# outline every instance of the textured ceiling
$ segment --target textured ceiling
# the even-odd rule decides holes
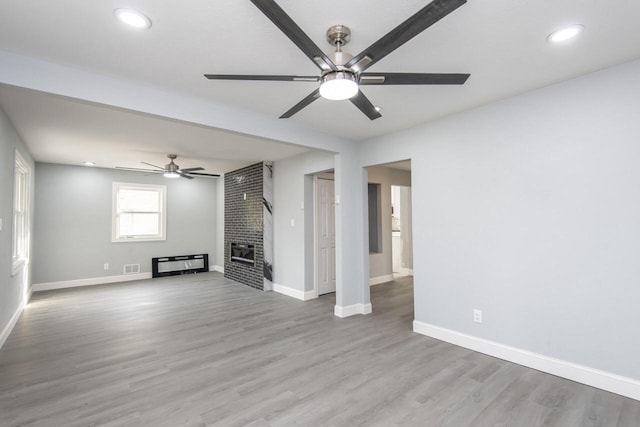
[[[640,13],[640,2],[633,0],[472,0],[370,68],[369,71],[471,73],[465,86],[402,86],[367,87],[362,89],[374,104],[383,106],[383,117],[371,122],[349,102],[319,100],[289,119],[292,124],[357,141],[385,134],[640,57],[640,26],[635,22]],[[128,29],[113,19],[113,8],[131,6],[130,1],[94,2],[79,0],[44,2],[37,0],[4,0],[0,17],[0,50],[50,61],[201,98],[275,119],[317,87],[315,83],[210,81],[203,78],[204,73],[317,75],[318,69],[248,0],[135,1],[134,6],[151,18],[154,26],[146,31]],[[335,1],[281,0],[277,2],[323,50],[331,52],[324,35],[329,25],[344,24],[352,29],[352,39],[345,49],[355,55],[428,3],[427,1],[405,0],[396,2],[363,0]],[[47,114],[29,115],[26,110],[9,105],[18,102],[35,102],[31,96],[4,89],[0,94],[0,101],[33,152],[43,143],[43,127],[37,124],[47,119]],[[91,128],[74,122],[73,116],[88,117],[75,113],[84,106],[89,114],[107,114],[104,107],[47,100],[42,108],[70,109],[60,115],[69,133],[77,129],[78,137],[91,140]],[[582,23],[587,27],[581,37],[564,45],[550,45],[545,38],[553,30],[570,23]],[[122,127],[140,120],[151,126],[152,118],[126,118],[128,112],[112,113],[106,127]],[[200,152],[202,145],[166,139],[156,151],[181,148],[185,154]],[[152,151],[141,136],[133,132],[127,137],[129,146],[139,152]],[[102,142],[114,130],[105,130],[107,134],[94,138]],[[228,157],[246,155],[241,149]],[[265,141],[247,139],[259,145]],[[213,150],[205,155],[215,157]]]

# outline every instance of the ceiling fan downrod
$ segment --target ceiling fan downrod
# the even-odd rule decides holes
[[[335,52],[329,55],[336,66],[342,71],[348,69],[344,66],[354,55],[342,51],[342,47],[350,41],[351,31],[346,25],[334,25],[327,30],[326,34],[327,42],[335,47]]]

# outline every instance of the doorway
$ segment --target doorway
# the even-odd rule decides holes
[[[405,161],[371,166],[367,167],[369,188],[367,204],[369,211],[365,216],[369,221],[369,282],[372,287],[370,291],[372,305],[376,311],[390,307],[388,299],[399,299],[413,304],[413,248],[411,183],[411,161]],[[407,328],[412,328],[412,319],[406,318]]]

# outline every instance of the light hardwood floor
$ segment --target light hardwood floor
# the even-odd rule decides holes
[[[640,426],[640,402],[546,374],[412,333],[413,308],[411,280],[406,279],[372,287],[373,314],[340,319],[333,316],[334,296],[303,302],[271,292],[263,293],[223,278],[218,272],[195,275],[36,293],[0,353],[0,425],[5,426],[322,426]]]

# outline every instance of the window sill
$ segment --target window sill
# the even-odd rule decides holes
[[[21,259],[14,260],[12,261],[11,270],[11,275],[12,277],[17,275],[23,269],[26,264],[26,259],[24,258],[19,258]]]
[[[112,239],[112,243],[122,243],[141,242],[153,242],[166,241],[166,237],[148,238],[138,238],[132,237],[130,238],[114,238]]]

